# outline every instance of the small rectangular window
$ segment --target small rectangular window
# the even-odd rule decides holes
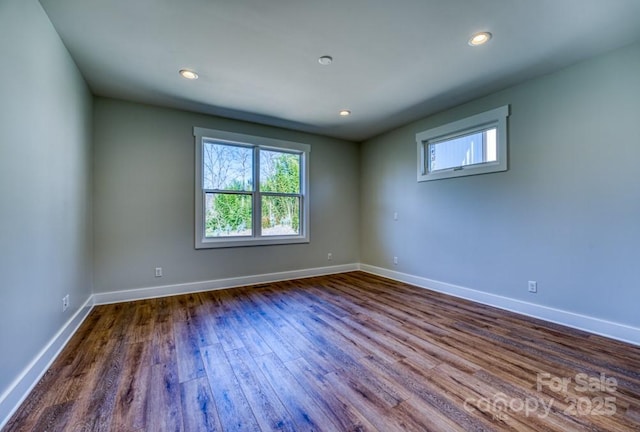
[[[204,248],[309,242],[308,213],[309,206],[308,191],[308,158],[310,146],[303,144],[222,131],[194,128],[196,140],[196,248]]]
[[[416,140],[418,147],[418,181],[425,181],[502,171],[507,170],[507,127],[508,105],[499,108],[425,131],[416,134]]]

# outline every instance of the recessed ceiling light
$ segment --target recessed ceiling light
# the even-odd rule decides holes
[[[492,38],[492,34],[489,32],[480,32],[475,34],[469,39],[468,44],[471,46],[478,46],[483,44],[487,42]]]
[[[191,80],[194,80],[198,78],[198,74],[195,72],[191,70],[185,69],[183,69],[179,71],[180,74],[183,78]]]
[[[332,63],[333,59],[331,56],[325,55],[320,57],[319,56],[318,63],[324,66],[328,65]]]
[[[339,111],[339,115],[342,116],[347,116],[351,115],[351,111],[346,109],[342,109],[344,110]]]

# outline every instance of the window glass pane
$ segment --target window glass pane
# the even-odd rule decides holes
[[[251,191],[253,187],[253,149],[248,147],[235,146],[218,143],[211,141],[204,141],[203,146],[203,189],[210,189],[244,191]]]
[[[265,192],[292,193],[300,193],[300,170],[301,156],[297,154],[273,151],[269,150],[260,150],[260,191]]]
[[[263,236],[288,235],[300,235],[300,201],[299,197],[282,196],[271,196],[267,195],[262,197],[262,214],[261,223]]]
[[[434,143],[429,143],[427,148],[428,170],[430,172],[464,166],[489,162],[495,162],[497,158],[496,133],[496,128],[487,130]]]
[[[242,236],[252,236],[252,196],[248,194],[212,193],[206,193],[205,210],[205,236],[209,238],[219,237]]]
[[[493,128],[485,132],[486,154],[486,162],[493,162],[497,161],[497,129]]]

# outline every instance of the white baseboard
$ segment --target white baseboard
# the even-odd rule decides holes
[[[93,308],[93,300],[91,296],[53,337],[49,342],[38,354],[34,359],[12,383],[8,388],[0,397],[0,429],[2,429],[36,385],[89,314]]]
[[[138,300],[214,290],[266,283],[317,276],[355,271],[359,269],[359,263],[333,266],[265,274],[230,278],[188,283],[141,288],[122,291],[117,291],[94,294],[93,299],[96,305]]]
[[[360,264],[360,270],[373,274],[453,296],[469,300],[501,309],[532,317],[614,339],[640,346],[640,328],[633,327],[588,316],[527,302],[472,289],[386,269],[365,264]]]

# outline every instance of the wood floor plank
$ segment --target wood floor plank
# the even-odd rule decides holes
[[[640,432],[640,351],[639,347],[360,272],[353,272],[289,281],[95,307],[2,431],[19,431],[255,431],[545,431]],[[578,388],[578,374],[596,381],[590,389]],[[612,388],[598,387],[600,378],[616,380]],[[524,411],[526,404],[539,404],[535,410]],[[548,380],[538,387],[540,374]],[[606,397],[609,411],[601,412]]]
[[[397,411],[383,403],[375,394],[366,389],[359,387],[353,387],[354,381],[347,382],[337,371],[326,375],[327,380],[337,392],[344,396],[380,431],[398,432],[403,431],[420,431],[424,429],[408,417],[399,416]]]
[[[176,360],[176,345],[174,333],[174,322],[170,317],[169,320],[156,323],[155,330],[151,343],[152,359],[152,364],[168,364]]]
[[[291,357],[298,358],[301,356],[296,353],[304,353],[306,359],[317,369],[327,373],[335,369],[335,365],[331,360],[327,352],[320,346],[316,344],[306,331],[300,332],[292,322],[298,322],[295,318],[278,308],[273,307],[269,302],[262,299],[256,299],[254,295],[254,304],[258,305],[264,313],[262,316],[272,327],[276,331],[287,341],[291,348],[282,361],[291,360]]]
[[[205,297],[206,293],[197,293],[193,299],[197,299],[197,306],[191,309],[191,315],[188,320],[191,322],[196,332],[197,339],[199,347],[214,345],[220,343],[220,340],[215,325],[215,316],[211,312],[211,305]]]
[[[356,359],[362,356],[374,353],[378,356],[385,358],[390,362],[403,358],[403,355],[390,349],[385,346],[380,346],[360,333],[354,332],[353,328],[347,326],[336,316],[325,315],[323,309],[317,308],[314,314],[299,320],[309,329],[308,333],[317,341],[321,342],[326,349],[332,348],[336,357],[349,357],[352,359]],[[351,362],[354,360],[345,360],[341,362],[343,363],[347,361]],[[335,353],[336,348],[341,352]]]
[[[207,299],[210,314],[211,314],[213,327],[217,335],[217,338],[225,351],[233,350],[244,347],[244,343],[235,330],[231,317],[230,307],[224,303],[230,301],[231,297],[229,292],[216,291],[215,292],[201,293],[201,296]]]
[[[230,364],[251,407],[254,415],[262,431],[295,431],[296,429],[291,416],[274,391],[268,381],[260,371],[252,357],[245,348],[227,352]]]
[[[209,383],[218,412],[219,417],[225,431],[260,431],[260,427],[246,398],[230,364],[222,345],[218,344],[203,348],[201,351]]]
[[[174,323],[174,336],[176,343],[176,352],[179,381],[182,382],[190,381],[205,376],[205,371],[200,352],[199,340],[197,334],[198,332],[191,318],[183,321],[178,321]]]
[[[300,357],[301,355],[287,339],[284,335],[279,332],[264,316],[266,313],[260,304],[256,303],[254,299],[249,296],[246,303],[243,306],[243,310],[248,320],[255,330],[268,345],[271,351],[275,352],[283,362]]]
[[[476,401],[484,400],[491,401],[499,392],[487,386],[477,385],[478,381],[474,380],[468,373],[458,371],[448,365],[442,364],[431,370],[428,380],[438,388],[442,389],[441,393],[445,395],[451,401],[455,404],[465,406],[465,401],[471,401],[472,406],[479,407],[484,406]],[[507,414],[501,410],[488,409],[481,412],[491,417],[492,422],[498,422],[506,429],[510,429],[525,432],[534,432],[541,429],[536,427],[533,421],[537,416],[532,416],[524,418],[524,422],[517,421],[520,418],[512,413]],[[508,400],[514,396],[507,395],[506,394],[504,400]],[[493,408],[497,405],[492,403],[488,404]],[[501,409],[503,405],[498,405]],[[515,411],[516,414],[521,411]]]
[[[394,408],[401,418],[407,417],[411,423],[419,425],[422,431],[429,432],[431,431],[466,432],[468,431],[454,422],[445,415],[430,405],[422,403],[417,399],[411,398],[404,401]]]
[[[147,389],[150,384],[152,360],[150,351],[151,343],[129,343],[123,361],[124,367],[116,396],[116,403],[113,414],[112,428],[123,432],[136,430],[145,428],[147,423]]]
[[[242,346],[248,350],[254,357],[272,352],[271,348],[256,329],[252,325],[248,318],[248,312],[244,309],[247,305],[247,299],[252,297],[253,288],[249,291],[246,289],[238,289],[237,292],[233,292],[229,301],[233,307],[229,314],[229,317],[242,343]]]
[[[135,307],[135,311],[133,315],[133,319],[129,328],[125,335],[129,343],[147,342],[152,338],[154,333],[153,328],[155,322],[152,318],[153,315],[152,302],[142,302]]]
[[[445,393],[440,392],[430,383],[429,379],[432,373],[433,367],[426,369],[421,364],[412,362],[408,359],[403,360],[395,367],[374,356],[368,356],[365,361],[386,371],[388,378],[396,382],[415,396],[409,399],[412,405],[418,399],[423,402],[418,405],[428,412],[437,412],[442,414],[451,422],[456,424],[456,429],[462,427],[465,431],[490,429],[483,418],[475,418],[465,409],[464,404],[457,404],[449,399]]]
[[[218,416],[215,402],[207,378],[204,377],[181,383],[180,388],[180,393],[184,430],[186,432],[221,432],[223,429]]]
[[[270,353],[255,359],[258,366],[280,399],[292,416],[297,431],[339,431],[339,429],[331,420],[326,417],[313,398],[301,385],[282,362],[275,353]]]
[[[24,430],[32,430],[35,424],[46,409],[50,406],[59,404],[53,400],[59,398],[56,393],[51,390],[58,382],[57,376],[63,368],[50,368],[39,381],[31,392],[28,398],[22,404],[19,410],[14,414],[13,420],[4,427],[2,432],[14,432]]]
[[[33,430],[38,431],[65,431],[67,428],[67,421],[74,402],[67,402],[62,404],[49,406],[43,413],[34,427]]]
[[[354,407],[349,400],[334,389],[330,384],[326,378],[326,374],[319,372],[315,369],[303,358],[299,358],[286,363],[287,368],[312,397],[316,400],[326,417],[332,419],[341,431],[378,431],[367,418]],[[325,396],[329,394],[334,395],[330,399]]]
[[[96,366],[87,377],[87,381],[92,382],[91,388],[87,389],[85,397],[80,399],[82,403],[73,407],[69,423],[73,429],[83,425],[93,431],[109,431],[113,411],[115,406],[117,390],[124,366],[124,357],[126,345],[122,339],[113,339],[105,355],[96,360]]]
[[[151,381],[150,381],[146,416],[147,422],[146,430],[156,432],[181,432],[183,429],[183,424],[182,409],[180,401],[180,386],[176,364],[174,362],[165,364],[156,364],[151,367]]]

